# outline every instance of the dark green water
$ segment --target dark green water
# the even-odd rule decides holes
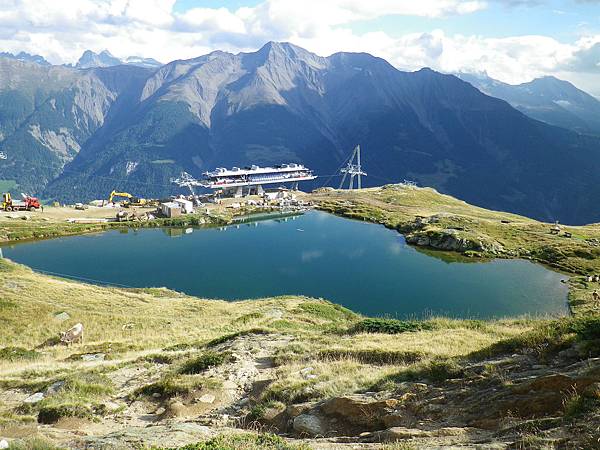
[[[164,286],[190,294],[208,298],[241,299],[290,294],[300,294],[328,299],[358,312],[370,315],[388,315],[397,317],[420,316],[431,313],[462,317],[484,318],[525,314],[566,314],[567,287],[559,281],[564,276],[527,261],[517,260],[499,260],[472,263],[450,262],[421,253],[406,245],[402,236],[381,226],[341,218],[321,212],[311,211],[292,220],[271,220],[219,229],[196,229],[189,235],[180,230],[144,229],[124,233],[117,231],[22,244],[3,248],[4,256],[39,270],[104,282],[137,287]]]

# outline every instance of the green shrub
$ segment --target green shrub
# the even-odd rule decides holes
[[[38,422],[44,424],[50,424],[55,423],[62,418],[67,417],[87,418],[89,419],[93,417],[93,410],[88,406],[80,404],[56,404],[52,405],[47,405],[40,408],[38,415]]]
[[[267,330],[262,328],[251,328],[253,329],[244,330],[222,336],[214,339],[210,341],[205,345],[208,347],[213,347],[221,344],[235,339],[239,337],[255,334],[258,335],[263,335],[271,333]]]
[[[237,318],[233,321],[233,323],[238,324],[245,324],[251,321],[256,320],[263,318],[263,314],[258,312],[252,312],[254,313],[249,313],[241,316]]]
[[[460,378],[464,376],[465,372],[457,361],[450,359],[432,359],[434,360],[424,361],[410,367],[394,374],[386,376],[376,382],[372,387],[373,390],[377,391],[394,389],[395,384],[407,381],[422,381],[427,380],[433,382],[439,382],[451,379]]]
[[[190,359],[184,362],[180,368],[178,373],[185,374],[198,374],[210,368],[218,366],[229,360],[231,357],[231,353],[227,352],[219,352],[207,351],[199,356]]]
[[[458,378],[464,376],[464,370],[456,361],[449,359],[435,359],[409,369],[404,372],[405,378],[408,380],[412,380],[427,379],[433,381],[444,381],[448,379]]]
[[[581,395],[575,389],[569,391],[563,401],[563,407],[564,417],[567,419],[574,419],[590,411],[597,409],[600,404],[599,400],[589,395]]]
[[[352,327],[350,331],[353,333],[373,333],[396,334],[407,332],[411,332],[428,330],[432,330],[436,328],[435,324],[425,321],[405,321],[394,319],[369,318],[362,320]]]
[[[544,322],[537,325],[531,330],[514,337],[497,342],[488,347],[469,355],[477,359],[502,354],[525,352],[533,353],[543,357],[554,354],[570,346],[576,342],[590,343],[600,338],[600,316],[565,318]]]
[[[60,392],[61,395],[72,395],[78,398],[86,398],[90,399],[113,393],[113,388],[111,380],[105,375],[88,371],[87,373],[76,373],[64,379],[64,384]]]
[[[182,395],[186,395],[205,386],[210,386],[214,385],[214,380],[190,375],[179,375],[170,373],[158,381],[141,387],[137,389],[132,393],[131,397],[136,398],[142,396],[151,396],[154,394],[158,394],[162,397],[168,398]]]
[[[33,360],[39,358],[41,354],[33,350],[28,350],[24,348],[18,347],[5,347],[0,350],[0,360],[14,361],[25,360]]]
[[[153,354],[142,357],[142,360],[145,361],[157,364],[172,364],[177,358],[177,356],[169,354],[161,353],[155,353],[157,354]]]
[[[266,408],[265,404],[261,403],[260,403],[253,406],[250,411],[246,417],[247,421],[253,422],[257,421],[263,418],[266,412]]]
[[[381,365],[390,364],[404,364],[413,363],[419,360],[425,355],[421,352],[405,351],[367,350],[352,350],[330,349],[320,351],[317,355],[319,359],[331,359],[335,360],[344,359],[353,359],[365,364]]]
[[[313,316],[322,319],[331,321],[348,320],[352,320],[358,316],[355,313],[348,309],[336,304],[323,302],[304,302],[297,307],[302,312],[308,313]]]
[[[161,350],[167,352],[170,351],[181,351],[190,349],[195,348],[200,348],[204,345],[201,342],[197,341],[189,343],[180,343],[165,347]]]

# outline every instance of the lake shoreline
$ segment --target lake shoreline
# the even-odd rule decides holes
[[[474,241],[469,239],[462,241],[455,239],[455,228],[435,229],[434,238],[421,239],[423,234],[427,236],[428,231],[423,232],[422,217],[439,215],[449,208],[443,204],[436,208],[425,208],[418,214],[413,211],[404,211],[401,216],[395,217],[385,210],[390,204],[378,204],[365,208],[365,198],[372,198],[374,193],[396,189],[417,192],[434,192],[436,196],[453,201],[457,200],[440,194],[429,188],[403,188],[399,185],[391,185],[381,188],[370,188],[359,191],[334,191],[316,192],[311,194],[299,193],[303,199],[313,203],[313,208],[344,218],[379,224],[404,236],[411,247],[469,259],[482,261],[496,259],[524,259],[541,265],[555,272],[565,275],[565,283],[569,286],[568,307],[570,314],[589,309],[590,286],[586,284],[584,275],[590,272],[590,268],[578,263],[586,261],[580,258],[576,264],[565,264],[563,260],[552,260],[553,253],[539,252],[530,252],[528,248],[530,244],[526,242],[517,250],[499,248],[487,236],[475,243],[475,249],[471,249]],[[209,228],[231,225],[234,219],[260,212],[257,208],[247,207],[235,210],[219,207],[216,214],[196,214],[175,219],[157,219],[146,222],[113,222],[98,224],[78,224],[50,222],[58,228],[49,231],[42,229],[30,231],[22,236],[1,242],[0,247],[21,243],[26,243],[63,237],[68,237],[120,229],[157,228],[161,227],[178,228],[203,225]],[[548,225],[512,214],[489,211],[460,202],[470,214],[470,209],[486,212],[508,218],[512,221],[521,221],[534,224],[538,227]],[[23,221],[33,225],[47,226],[48,222],[39,222]],[[590,225],[583,227],[569,227],[566,229],[591,228],[597,225]],[[594,269],[600,274],[600,264],[594,265]],[[490,245],[486,247],[486,238],[490,241]],[[484,244],[483,248],[476,248],[480,243]],[[527,236],[528,231],[524,230],[521,234]],[[597,233],[600,240],[600,227]]]
[[[218,227],[168,227],[113,230],[96,236],[82,236],[53,242],[22,244],[5,249],[7,257],[41,272],[102,285],[137,288],[163,286],[193,296],[231,301],[289,295],[324,298],[368,316],[423,319],[432,315],[459,318],[486,319],[503,317],[568,315],[568,288],[559,282],[561,275],[526,260],[464,258],[458,264],[448,264],[448,253],[416,251],[397,231],[315,210],[305,214],[275,213],[238,217],[238,222]],[[92,261],[116,261],[98,265]],[[440,283],[428,283],[432,276]],[[172,262],[165,266],[164,259]]]

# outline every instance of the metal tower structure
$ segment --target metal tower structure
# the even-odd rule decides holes
[[[193,176],[186,172],[182,172],[178,178],[173,178],[169,181],[181,187],[186,187],[190,190],[195,206],[199,206],[200,202],[197,195],[196,195],[194,190],[194,186],[202,186],[201,182],[195,179]]]
[[[362,188],[361,180],[361,176],[367,176],[366,172],[362,171],[361,164],[361,154],[360,145],[357,145],[354,150],[350,158],[346,167],[341,169],[340,172],[344,174],[340,184],[339,189],[343,189],[342,188],[348,174],[350,176],[348,189],[353,190],[354,188],[354,182],[355,176],[357,179],[357,188],[360,189]]]

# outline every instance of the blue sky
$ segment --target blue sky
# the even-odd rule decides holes
[[[417,70],[426,66],[444,72],[485,72],[496,79],[513,84],[529,81],[536,77],[551,75],[566,79],[600,97],[600,0],[126,0],[55,0],[48,2],[29,0],[0,0],[0,11],[12,11],[0,16],[0,50],[17,52],[22,50],[43,55],[53,63],[73,63],[86,48],[97,52],[107,49],[120,58],[132,55],[156,58],[163,62],[200,56],[217,49],[231,52],[254,51],[269,41],[288,41],[325,57],[337,51],[367,52],[386,59],[401,70]]]
[[[440,28],[450,34],[481,35],[489,37],[503,37],[532,34],[538,34],[550,36],[560,40],[575,40],[584,29],[600,32],[600,6],[596,4],[578,4],[574,2],[556,1],[550,1],[543,5],[535,5],[507,6],[497,2],[490,4],[488,8],[471,14],[437,18],[428,18],[404,16],[386,16],[373,20],[362,21],[352,25],[353,30],[363,32],[375,29],[382,30],[392,35],[397,35],[407,32],[416,32],[436,28]]]
[[[376,19],[355,22],[350,27],[356,32],[362,33],[377,30],[386,32],[393,36],[408,32],[416,32],[439,28],[453,34],[474,34],[492,37],[503,37],[528,34],[538,34],[550,36],[562,40],[574,40],[584,32],[600,33],[600,2],[555,0],[529,2],[525,1],[500,1],[489,1],[487,8],[468,15],[432,18],[397,15],[385,15]],[[177,0],[174,6],[174,11],[181,12],[194,8],[226,8],[233,12],[242,7],[253,7],[259,4],[261,0]]]

